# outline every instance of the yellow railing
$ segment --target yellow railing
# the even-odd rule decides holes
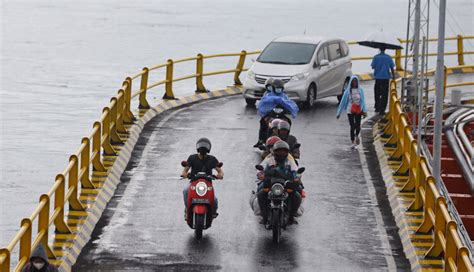
[[[209,55],[198,54],[197,56],[178,60],[169,60],[165,63],[142,69],[140,73],[126,78],[117,94],[110,99],[110,103],[103,109],[101,119],[94,122],[91,134],[83,138],[79,150],[70,156],[68,165],[64,171],[57,175],[52,188],[47,194],[43,194],[40,198],[39,204],[30,216],[22,220],[20,229],[6,248],[0,248],[0,271],[5,272],[10,271],[11,261],[11,255],[14,249],[19,246],[18,262],[14,271],[19,271],[25,265],[32,250],[41,243],[46,248],[49,258],[53,260],[59,260],[49,246],[49,228],[54,227],[57,234],[72,234],[70,227],[66,221],[65,211],[69,206],[69,211],[85,211],[86,207],[80,202],[78,197],[79,191],[102,190],[95,187],[92,181],[92,172],[107,172],[102,155],[115,156],[119,153],[112,145],[124,143],[122,135],[126,135],[128,126],[134,123],[135,117],[131,109],[131,101],[138,96],[138,108],[144,110],[151,108],[147,100],[147,91],[161,85],[165,85],[164,99],[174,99],[173,82],[196,78],[196,92],[207,92],[203,82],[203,77],[230,73],[234,73],[234,82],[237,86],[242,84],[239,77],[242,72],[247,70],[244,66],[247,55],[259,55],[260,51],[245,52],[236,53]],[[239,57],[235,68],[221,71],[204,72],[204,60],[223,57]],[[175,79],[173,75],[175,64],[195,61],[196,67],[196,73]],[[473,54],[474,52],[463,52],[463,39],[472,39],[474,36],[459,36],[455,38],[447,38],[446,40],[458,39],[458,51],[454,53],[446,53],[446,55],[458,54],[458,60],[463,63],[463,54]],[[165,79],[153,83],[149,82],[149,73],[162,68],[166,69]],[[398,51],[395,56],[397,67],[400,68],[401,58],[405,57]],[[372,57],[352,57],[353,60],[368,60]],[[33,223],[38,224],[36,236],[33,236]],[[132,87],[138,84],[137,90],[132,91]],[[51,204],[53,209],[50,215],[50,208]]]
[[[234,73],[234,81],[236,85],[242,85],[239,77],[242,72],[247,70],[244,66],[246,56],[260,53],[243,51],[239,53],[210,55],[205,56],[200,54],[194,57],[174,61],[169,59],[166,64],[157,65],[150,68],[143,68],[142,72],[131,77],[126,78],[117,94],[111,98],[108,106],[103,109],[101,118],[93,124],[92,132],[88,137],[84,137],[77,152],[70,156],[69,163],[65,170],[56,176],[55,183],[48,193],[41,196],[39,204],[30,216],[22,220],[20,229],[6,248],[0,248],[0,272],[10,272],[11,260],[11,253],[19,245],[19,255],[15,271],[19,271],[28,261],[31,251],[41,243],[46,249],[48,256],[51,260],[59,260],[49,246],[49,228],[54,226],[56,234],[72,234],[71,227],[67,222],[65,214],[68,206],[68,211],[86,211],[86,207],[81,203],[78,197],[80,191],[102,190],[94,186],[92,179],[92,172],[96,173],[100,172],[107,173],[107,169],[104,165],[103,155],[108,156],[116,156],[118,152],[113,145],[123,143],[125,138],[120,136],[128,134],[127,126],[133,124],[135,117],[131,110],[131,100],[138,96],[138,103],[139,109],[150,109],[146,96],[148,90],[157,86],[165,84],[164,99],[174,99],[173,82],[192,78],[196,78],[197,92],[206,92],[202,77],[230,73]],[[203,73],[203,60],[221,57],[238,57],[236,68],[227,70]],[[174,64],[196,60],[196,73],[179,78],[173,78],[173,72]],[[149,85],[148,79],[150,71],[166,67],[166,79],[153,83]],[[139,89],[132,93],[132,85],[134,80],[140,81]],[[36,221],[38,225],[36,236],[33,236],[33,225]],[[50,205],[53,205],[53,211],[50,215]]]
[[[458,65],[465,65],[464,56],[466,55],[470,55],[474,54],[474,51],[464,51],[464,40],[474,39],[474,36],[468,36],[458,35],[455,37],[449,37],[445,38],[445,41],[457,41],[457,50],[454,52],[445,52],[444,56],[456,55],[457,57]],[[414,56],[413,54],[406,55],[402,54],[402,50],[395,50],[395,55],[392,55],[392,57],[395,61],[396,71],[403,71],[402,59],[408,57],[410,58]],[[368,56],[370,57],[358,57],[356,56],[351,58],[353,60],[370,60],[374,57]],[[407,44],[414,41],[410,40],[406,40],[398,38],[398,41],[402,44]],[[428,42],[434,42],[439,40],[436,38],[428,39]],[[349,41],[348,44],[351,45],[355,45],[358,43],[355,41]],[[427,56],[436,56],[438,53],[428,53]]]
[[[426,254],[426,257],[443,257],[446,271],[473,271],[467,247],[463,245],[457,231],[457,224],[449,214],[445,198],[441,196],[437,187],[436,182],[429,170],[425,158],[418,155],[417,146],[417,142],[412,135],[408,117],[403,111],[401,103],[397,95],[397,86],[396,81],[391,81],[389,111],[387,117],[388,121],[384,128],[383,134],[391,136],[386,143],[386,146],[397,146],[391,157],[393,159],[401,160],[401,164],[395,174],[409,174],[408,179],[401,191],[415,191],[415,199],[409,208],[410,211],[424,209],[424,217],[423,221],[416,231],[419,233],[428,234],[432,233],[433,237],[433,242],[429,250]]]

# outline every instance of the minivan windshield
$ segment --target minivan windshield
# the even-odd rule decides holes
[[[258,57],[257,61],[263,63],[279,64],[290,65],[295,65],[306,64],[310,62],[316,48],[317,44],[294,43],[286,42],[271,42]]]

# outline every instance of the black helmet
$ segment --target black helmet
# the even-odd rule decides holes
[[[273,88],[284,88],[284,82],[280,79],[274,79],[272,83]]]
[[[196,143],[196,148],[199,153],[209,153],[211,150],[211,143],[209,139],[205,138],[200,138]]]

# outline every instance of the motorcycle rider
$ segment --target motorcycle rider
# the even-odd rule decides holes
[[[276,118],[271,121],[270,126],[269,125],[270,131],[268,137],[274,136],[278,136],[278,125],[280,121],[284,121],[282,119]]]
[[[258,147],[263,144],[268,136],[268,124],[271,112],[278,105],[284,108],[287,112],[291,113],[292,117],[295,118],[299,110],[299,109],[295,102],[289,99],[284,90],[284,82],[280,79],[275,79],[269,78],[266,83],[271,82],[270,86],[266,87],[266,91],[259,104],[258,105],[258,112],[261,117],[260,121],[259,138],[258,142],[253,147]],[[289,117],[287,121],[290,121]]]
[[[267,131],[266,129],[267,125],[265,117],[262,117],[260,120],[259,138],[258,142],[252,147],[258,147],[264,143],[267,137]],[[262,95],[264,96],[273,91],[273,87],[272,84],[274,80],[273,78],[268,78],[265,82],[265,93]],[[263,125],[263,129],[262,127]]]
[[[268,138],[265,145],[266,149],[267,150],[263,151],[262,156],[261,155],[262,160],[263,160],[272,153],[273,145],[277,142],[282,140],[277,136],[272,136]]]
[[[297,165],[289,157],[289,145],[283,141],[277,141],[273,147],[273,154],[269,155],[261,164],[264,169],[264,171],[256,173],[258,178],[263,181],[263,186],[259,186],[261,189],[257,192],[257,196],[262,216],[262,221],[268,229],[268,220],[270,200],[268,198],[268,191],[262,189],[271,187],[270,181],[271,177],[283,178],[283,179],[292,181],[298,184],[296,190],[289,194],[287,198],[288,202],[289,218],[288,223],[290,224],[297,223],[294,217],[295,217],[302,200],[301,195],[301,189],[302,191],[300,180],[297,176]]]
[[[224,175],[222,168],[218,166],[219,162],[217,158],[208,154],[211,150],[211,143],[209,139],[205,138],[200,138],[196,143],[197,154],[190,155],[187,160],[187,165],[182,172],[181,177],[188,178],[192,181],[195,175],[200,172],[204,172],[208,175],[211,175],[214,168],[217,172],[216,179],[223,179]],[[189,186],[187,185],[183,191],[183,195],[184,199],[185,207],[187,206],[187,199]],[[217,211],[218,205],[218,201],[215,196],[214,203],[214,208],[213,213],[215,217],[218,215]]]
[[[278,135],[283,141],[287,142],[290,148],[290,152],[296,160],[300,158],[300,154],[299,145],[297,148],[296,145],[298,142],[296,137],[290,134],[291,125],[287,122],[283,120],[278,124]]]

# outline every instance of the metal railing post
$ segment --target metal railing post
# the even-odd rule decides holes
[[[117,128],[117,132],[119,133],[126,134],[128,133],[124,125],[124,120],[126,112],[125,105],[125,92],[123,89],[119,89],[117,97],[118,97],[117,102],[117,124],[116,122]]]
[[[397,49],[395,52],[395,59],[396,71],[403,71],[403,68],[401,63],[402,55],[401,49]]]
[[[208,92],[203,83],[203,55],[199,53],[198,55],[197,53],[196,66],[196,93],[203,93]]]
[[[132,79],[129,77],[127,77],[123,84],[124,89],[125,93],[124,101],[125,105],[124,116],[124,122],[127,124],[132,124],[135,119],[135,118],[131,110],[131,103],[132,83]]]
[[[26,230],[23,235],[20,239],[19,260],[20,261],[21,261],[25,258],[26,258],[25,265],[28,261],[28,259],[31,253],[32,235],[32,221],[28,218],[24,218],[21,222],[21,227],[22,227],[26,226]]]
[[[463,39],[463,36],[461,35],[457,35],[457,49],[458,61],[458,65],[463,65],[465,64],[464,59]]]
[[[117,107],[118,101],[116,97],[112,97],[110,101],[111,101],[110,116],[110,135],[111,143],[114,144],[118,144],[122,143],[122,141],[120,137],[117,133],[117,115],[118,117],[117,111]]]
[[[82,144],[86,146],[85,147],[82,151],[80,155],[80,170],[79,175],[81,183],[82,188],[95,189],[95,187],[91,181],[90,178],[90,142],[89,138],[85,137],[82,140]]]
[[[97,131],[93,134],[92,139],[92,150],[93,154],[92,157],[93,171],[106,171],[105,167],[104,166],[101,161],[101,123],[96,121],[97,122],[94,122],[93,128]]]
[[[116,151],[115,150],[111,144],[110,123],[110,108],[108,107],[104,107],[103,110],[104,115],[105,113],[105,117],[102,123],[102,130],[101,143],[104,150],[104,154],[106,155],[110,155],[111,156],[116,155]]]
[[[78,198],[78,184],[79,170],[78,159],[77,155],[71,155],[69,161],[73,163],[68,175],[69,179],[68,190],[73,190],[73,193],[71,195],[69,199],[69,204],[70,210],[82,211],[85,209],[84,208]]]
[[[60,174],[59,173],[56,177],[56,182],[59,181],[59,185],[54,194],[55,196],[54,204],[54,208],[55,214],[57,213],[56,217],[54,221],[54,224],[56,228],[56,233],[70,234],[72,232],[71,231],[64,220],[64,216],[65,194],[65,179],[64,175]]]
[[[56,257],[54,253],[49,246],[48,242],[49,236],[49,224],[50,199],[48,195],[47,194],[43,194],[40,198],[40,202],[45,202],[45,204],[42,210],[40,211],[38,219],[38,233],[43,232],[43,237],[41,240],[41,242],[46,250],[49,258],[53,258],[56,259]]]
[[[242,82],[241,82],[239,77],[243,69],[247,53],[245,50],[242,50],[240,54],[239,60],[237,64],[236,71],[234,75],[234,84],[237,85],[242,85]]]
[[[149,109],[150,107],[148,102],[146,98],[146,94],[147,90],[149,70],[147,67],[144,67],[143,69],[143,73],[141,77],[140,91],[139,98],[139,109]]]
[[[169,59],[167,62],[166,70],[166,74],[165,93],[162,99],[175,99],[172,88],[173,80],[173,60]]]
[[[0,268],[2,272],[9,272],[10,266],[10,261],[11,255],[9,250],[5,248],[1,248],[0,251],[0,257],[4,256],[2,257],[4,258],[3,260],[0,264]]]

